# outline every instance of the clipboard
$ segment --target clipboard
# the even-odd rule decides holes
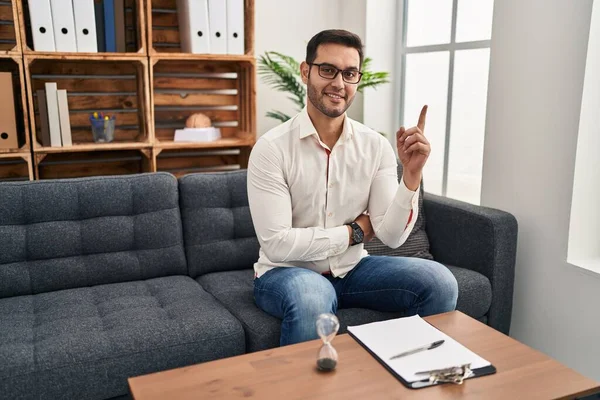
[[[352,333],[348,331],[348,334],[368,352],[387,370],[395,377],[406,387],[410,389],[419,389],[444,384],[448,382],[431,382],[428,377],[420,381],[410,382],[407,381],[367,346]],[[495,366],[489,364],[489,366],[478,368],[471,370],[474,374],[464,380],[466,380],[492,374],[497,372]]]
[[[412,317],[406,317],[355,326],[348,327],[348,334],[356,341],[406,387],[412,389],[418,389],[446,383],[461,383],[465,380],[496,373],[495,366],[417,315]],[[422,344],[431,342],[444,339],[444,345],[428,350],[422,351],[418,354],[411,354],[398,360],[390,361],[406,350],[414,348],[416,343]]]

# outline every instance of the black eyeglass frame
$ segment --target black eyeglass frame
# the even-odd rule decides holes
[[[326,63],[311,63],[308,65],[313,66],[317,66],[318,68],[318,72],[319,76],[325,79],[332,80],[334,80],[341,71],[342,73],[342,78],[344,82],[351,84],[357,84],[361,81],[363,73],[364,72],[358,71],[360,70],[350,69],[342,70],[330,64]],[[326,66],[336,70],[336,71],[333,77],[327,77],[322,75],[321,72],[321,66]],[[347,81],[344,77],[344,72],[348,72],[350,71],[358,74],[358,80],[355,82],[351,82]]]

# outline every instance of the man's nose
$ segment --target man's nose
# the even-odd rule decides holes
[[[339,72],[333,80],[332,82],[332,86],[337,87],[335,88],[342,89],[344,86],[344,82],[342,76],[342,72]]]

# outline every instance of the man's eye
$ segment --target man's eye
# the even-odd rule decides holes
[[[325,73],[333,73],[333,69],[328,67],[323,67],[322,70]]]
[[[344,71],[345,76],[349,78],[354,78],[356,76],[356,72],[354,71]]]

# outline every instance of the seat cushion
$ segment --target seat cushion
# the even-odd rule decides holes
[[[142,281],[119,283],[0,299],[0,392],[5,398],[66,399],[103,399],[128,394],[127,378],[139,375],[245,353],[244,332],[239,322],[195,281],[187,276],[171,276]]]
[[[254,302],[253,289],[253,270],[248,269],[236,271],[216,272],[203,275],[197,279],[200,284],[226,307],[234,316],[240,320],[244,328],[246,336],[246,350],[250,352],[262,350],[279,346],[280,327],[281,321],[258,308]],[[476,272],[456,267],[450,267],[458,282],[459,288],[459,296],[457,309],[472,317],[486,321],[485,316],[491,303],[491,286],[487,278]],[[402,313],[390,313],[358,308],[337,310],[340,323],[340,333],[345,333],[348,325],[358,325],[402,316]]]

